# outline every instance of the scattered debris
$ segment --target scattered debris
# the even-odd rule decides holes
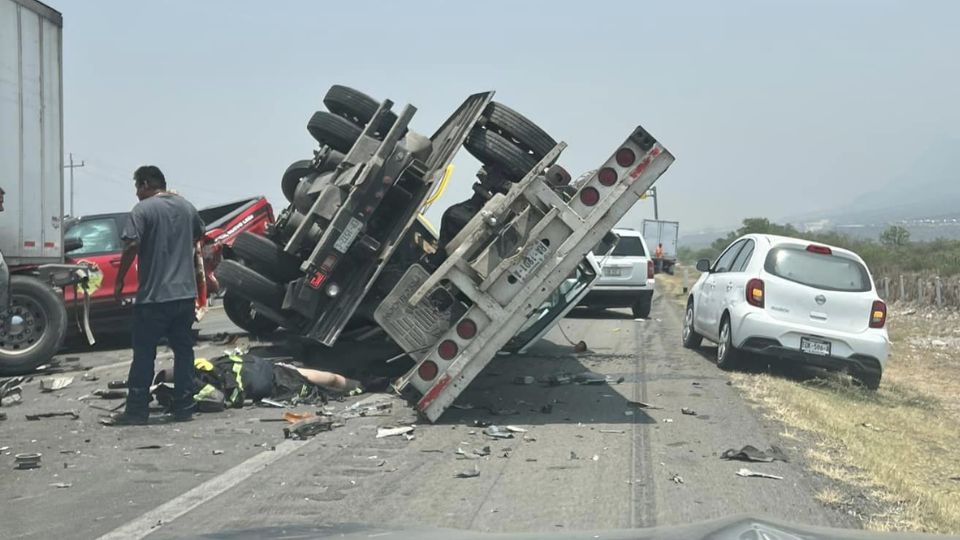
[[[490,425],[483,430],[483,433],[488,436],[497,439],[509,439],[514,437],[512,433],[507,429],[500,426],[494,425]]]
[[[663,421],[663,423],[672,423],[674,420],[671,418],[664,418]]]
[[[147,445],[139,446],[132,449],[136,450],[145,450],[162,449],[163,447],[162,445],[156,444],[150,444],[152,445]]]
[[[106,390],[97,390],[93,392],[93,395],[98,397],[102,399],[126,399],[127,395],[127,391],[120,389],[110,389]]]
[[[625,377],[621,376],[616,380],[616,384],[620,384],[626,381]]]
[[[72,487],[73,483],[61,482],[57,482],[55,483],[48,484],[52,487],[59,488],[68,488]]]
[[[593,454],[592,460],[596,462],[597,461],[599,461],[599,455],[595,454],[594,456]]]
[[[764,473],[752,471],[745,468],[741,468],[735,473],[739,476],[744,477],[753,477],[773,479],[782,480],[784,477],[775,475]]]
[[[553,408],[552,404],[546,404],[542,406],[541,405],[540,412],[546,414],[551,414],[553,410]]]
[[[586,352],[588,348],[586,343],[584,342],[586,341],[581,340],[574,345],[574,352],[577,353],[581,353]]]
[[[90,382],[94,382],[99,380],[99,376],[96,375],[88,372],[83,374],[81,378],[83,381]]]
[[[506,416],[515,415],[519,414],[519,411],[515,409],[498,409],[491,407],[486,408],[490,414],[494,416]]]
[[[284,412],[282,418],[289,423],[293,423],[310,418],[313,418],[317,416],[314,412],[296,412],[290,411],[288,412]]]
[[[0,406],[6,407],[20,403],[22,400],[22,389],[21,385],[24,381],[24,377],[13,377],[0,383]]]
[[[287,406],[286,404],[267,398],[259,400],[258,404],[262,406],[272,407],[277,408],[286,408]]]
[[[325,431],[329,431],[336,426],[331,416],[316,416],[303,419],[283,428],[284,438],[291,438],[303,440]]]
[[[221,455],[225,452],[224,451],[219,449],[215,449],[212,451],[212,455]]]
[[[411,441],[415,440],[416,437],[415,434],[411,433],[405,433],[403,436],[405,437],[407,441]]]
[[[752,462],[771,462],[776,460],[785,462],[789,462],[784,452],[778,446],[772,446],[765,451],[762,451],[750,445],[747,445],[739,450],[729,449],[725,451],[720,455],[721,459],[734,460]]]
[[[685,415],[690,415],[695,416],[697,413],[693,410],[689,408],[681,408],[681,413]]]
[[[935,347],[943,348],[948,346],[947,342],[944,341],[939,339],[935,339],[931,341],[931,345]]]
[[[475,465],[473,470],[467,470],[457,473],[456,478],[472,478],[477,477],[481,474],[477,465]]]
[[[530,385],[535,383],[536,381],[535,377],[531,376],[522,376],[514,378],[514,384],[521,385]]]
[[[411,432],[415,429],[413,426],[400,426],[402,427],[390,428],[378,428],[376,438],[381,438],[405,434]]]
[[[526,458],[525,461],[528,462],[536,462],[538,461],[537,458]]]
[[[68,411],[57,411],[44,413],[28,414],[25,415],[26,419],[30,421],[39,420],[43,418],[48,418],[64,416],[68,416],[75,420],[79,419],[79,415],[78,411],[74,410],[70,410]]]
[[[592,372],[587,372],[579,373],[573,377],[573,380],[579,384],[584,385],[596,385],[605,384],[608,382],[605,376]]]
[[[574,451],[570,451],[570,455],[569,459],[572,460],[579,460],[580,458]]]
[[[111,381],[107,383],[107,389],[125,389],[129,386],[127,380],[114,380],[116,381]]]
[[[469,453],[464,450],[460,447],[458,447],[455,453],[456,455],[460,456],[464,459],[479,459],[479,455],[473,453]]]
[[[15,462],[16,468],[22,470],[39,468],[42,456],[42,453],[21,453],[15,455]]]
[[[679,474],[675,473],[670,478],[674,483],[679,484],[683,484],[684,482],[683,478],[679,475]]]
[[[490,446],[484,446],[483,448],[479,449],[474,449],[473,452],[475,455],[483,457],[488,456],[490,455],[492,451]]]
[[[487,427],[491,425],[491,422],[484,420],[474,420],[472,424],[476,427]]]
[[[603,429],[599,430],[600,433],[615,434],[622,434],[626,432],[624,430],[612,429]]]
[[[557,386],[570,384],[574,381],[572,377],[569,373],[560,373],[552,375],[547,378],[547,383],[551,386]]]
[[[662,407],[657,406],[647,403],[639,401],[635,401],[627,400],[627,404],[634,407],[648,409],[662,409]]]
[[[525,433],[529,430],[512,425],[508,425],[504,427],[508,431],[512,433]]]
[[[475,407],[471,404],[456,404],[456,403],[450,406],[454,409],[465,410],[473,410]]]
[[[690,382],[692,386],[702,387],[702,383],[701,383],[697,381]]]
[[[859,425],[862,427],[866,428],[879,432],[883,432],[882,428],[880,428],[871,424],[871,423],[864,422]]]
[[[65,388],[73,382],[74,378],[72,377],[51,377],[40,380],[40,388],[42,392],[51,392]]]

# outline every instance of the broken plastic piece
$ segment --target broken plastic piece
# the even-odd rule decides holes
[[[681,413],[685,415],[691,415],[695,416],[697,412],[689,408],[685,408],[685,407],[681,409]]]
[[[73,377],[51,377],[49,378],[41,379],[40,383],[41,391],[44,392],[50,392],[62,389],[70,385],[74,379]]]
[[[568,373],[558,373],[560,374],[555,374],[548,377],[547,382],[550,386],[555,386],[571,384],[573,380],[572,376]]]
[[[329,431],[335,427],[337,427],[332,418],[328,416],[315,416],[295,422],[288,427],[283,428],[284,438],[293,438],[303,440],[313,436],[324,431]]]
[[[671,479],[674,483],[679,484],[683,484],[684,482],[683,478],[678,474],[674,473],[671,477]]]
[[[259,400],[259,404],[262,406],[266,406],[278,408],[286,408],[286,404],[267,398]]]
[[[784,452],[778,446],[772,446],[765,451],[762,451],[750,445],[746,445],[739,450],[731,449],[725,451],[720,455],[721,459],[734,460],[752,462],[771,462],[777,460],[787,462],[788,460]]]
[[[42,455],[41,453],[22,453],[15,455],[15,460],[16,468],[23,470],[39,468]]]
[[[72,483],[64,482],[57,482],[49,484],[51,487],[60,488],[68,488],[72,487]]]
[[[214,449],[212,452],[213,455],[221,455],[225,452],[222,450],[218,449]]]
[[[739,476],[744,477],[753,477],[773,479],[782,480],[784,477],[775,475],[753,471],[745,468],[741,468],[735,473]]]
[[[480,473],[478,466],[475,465],[473,470],[467,470],[457,473],[456,478],[470,478],[479,477]]]
[[[120,389],[110,389],[106,390],[94,390],[93,395],[101,398],[102,399],[125,399],[127,396],[127,391]]]
[[[381,438],[405,434],[413,431],[415,427],[411,426],[401,426],[403,427],[389,428],[378,428],[376,438]]]
[[[510,432],[515,433],[525,433],[529,430],[523,428],[517,427],[519,426],[507,425],[509,426],[505,426],[505,429]]]
[[[523,385],[530,385],[537,381],[534,376],[521,376],[514,379],[514,384]]]
[[[494,425],[490,425],[483,430],[484,434],[490,437],[498,439],[508,439],[513,438],[513,433],[506,429],[500,426]]]
[[[593,385],[604,384],[608,382],[605,376],[592,372],[585,372],[577,374],[573,378],[573,380],[578,383],[584,385]]]

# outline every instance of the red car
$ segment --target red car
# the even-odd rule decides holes
[[[114,298],[113,293],[121,258],[123,244],[120,234],[129,213],[114,213],[85,216],[68,221],[65,225],[64,242],[80,240],[83,244],[67,254],[67,263],[87,263],[100,270],[89,279],[91,325],[94,335],[128,330],[133,301],[138,287],[136,264],[127,274],[124,281],[124,302],[118,303]],[[202,249],[205,280],[199,281],[198,310],[206,308],[208,294],[216,293],[220,288],[213,272],[221,260],[230,257],[229,250],[237,236],[246,231],[261,235],[274,221],[273,208],[263,196],[200,209],[199,213],[206,226]],[[82,292],[78,296],[72,288],[63,291],[71,319],[82,321]],[[76,334],[80,331],[81,325],[71,323],[71,333]]]

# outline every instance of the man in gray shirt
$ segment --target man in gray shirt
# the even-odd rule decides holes
[[[194,407],[194,382],[192,377],[194,360],[192,326],[195,319],[196,277],[194,262],[195,243],[204,234],[204,225],[196,209],[182,197],[166,191],[166,182],[161,170],[154,166],[142,166],[133,173],[137,196],[140,201],[131,212],[122,233],[125,245],[117,277],[114,295],[120,302],[125,275],[136,257],[139,283],[134,308],[133,340],[133,358],[128,375],[128,395],[125,411],[103,421],[110,425],[135,425],[147,423],[151,398],[149,391],[154,375],[156,352],[159,341],[165,337],[174,353],[175,395],[172,413],[173,419],[179,421],[190,420]]]

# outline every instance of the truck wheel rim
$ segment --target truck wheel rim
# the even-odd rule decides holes
[[[688,339],[690,335],[692,325],[693,313],[692,308],[688,308],[685,315],[683,328],[682,329],[682,336],[684,340]]]
[[[725,324],[721,329],[720,341],[718,345],[718,360],[722,361],[725,356],[727,346],[727,342],[729,338],[729,326]]]
[[[41,305],[33,299],[20,295],[11,297],[9,308],[0,321],[0,349],[6,354],[12,356],[19,356],[28,354],[39,345],[46,330],[47,324],[47,314]],[[15,316],[20,318],[19,324],[15,324]]]

